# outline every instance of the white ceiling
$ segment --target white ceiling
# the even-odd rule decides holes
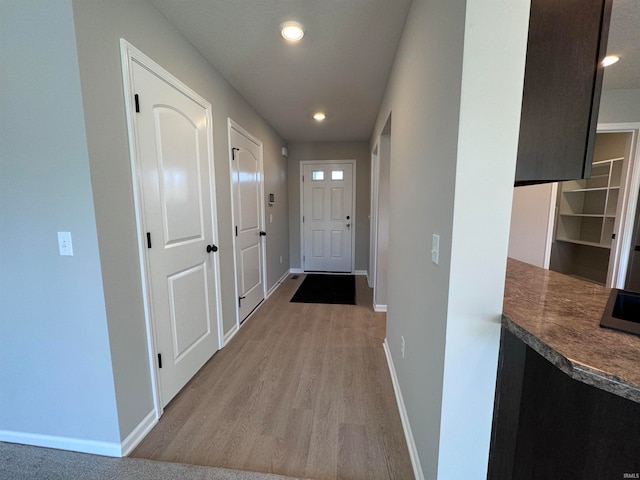
[[[336,141],[369,140],[407,14],[411,0],[150,0],[167,18],[287,141]],[[290,44],[281,39],[279,25],[287,20],[296,20],[305,26],[305,36],[298,44]],[[328,118],[321,124],[312,119],[313,112],[324,110]]]
[[[640,0],[613,0],[612,16],[608,44],[606,53],[619,55],[622,59],[618,63],[605,68],[604,82],[603,89],[629,89],[640,88]]]
[[[285,139],[291,141],[340,141],[369,140],[411,0],[150,0],[160,11]],[[605,70],[604,89],[640,88],[640,0],[614,0],[608,52],[620,55],[621,61]],[[306,34],[299,44],[288,44],[280,36],[279,25],[286,20],[294,20],[304,24]],[[327,113],[327,119],[320,124],[311,117],[319,109]]]

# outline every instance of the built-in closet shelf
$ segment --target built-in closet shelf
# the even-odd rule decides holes
[[[624,198],[629,157],[630,133],[624,132],[599,132],[596,137],[590,174],[588,178],[559,182],[557,191],[554,242],[551,254],[550,269],[569,275],[580,277],[601,284],[608,284],[613,278],[616,259],[618,240],[622,234],[619,216]]]
[[[619,161],[624,161],[624,158],[626,157],[615,157],[617,158],[605,159],[601,160],[593,161],[592,165],[594,166],[602,164],[614,162]]]
[[[594,161],[592,165],[592,174],[588,179],[573,180],[560,183],[560,193],[556,239],[568,243],[601,248],[610,249],[618,205],[618,201],[622,172],[622,163],[624,157],[616,157],[608,158]]]
[[[556,240],[562,242],[588,246],[606,249],[611,249],[611,245],[609,245],[593,242],[584,241],[564,238],[557,237]]]
[[[589,188],[575,189],[563,191],[565,194],[576,193],[592,192],[601,191],[606,191],[610,188],[606,187],[599,187],[597,188]]]

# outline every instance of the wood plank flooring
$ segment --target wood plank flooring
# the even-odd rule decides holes
[[[385,333],[385,315],[371,310],[371,292],[362,276],[356,277],[357,305],[320,305],[288,302],[305,276],[296,279],[288,278],[243,325],[237,335],[201,369],[167,407],[158,424],[130,456],[172,462],[177,462],[318,479],[373,480],[414,478],[382,344]]]

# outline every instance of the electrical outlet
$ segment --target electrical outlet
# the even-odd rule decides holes
[[[402,358],[405,358],[405,341],[404,336],[401,336],[401,350]]]
[[[73,256],[73,250],[71,234],[70,232],[57,232],[59,249],[59,254],[62,256]]]

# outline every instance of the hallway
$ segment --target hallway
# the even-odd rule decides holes
[[[411,479],[413,472],[382,345],[385,335],[385,314],[373,312],[371,293],[363,276],[356,277],[357,306],[288,303],[305,275],[293,280],[290,274],[268,300],[249,318],[236,336],[204,366],[167,407],[158,424],[130,456],[143,458],[319,479]]]

